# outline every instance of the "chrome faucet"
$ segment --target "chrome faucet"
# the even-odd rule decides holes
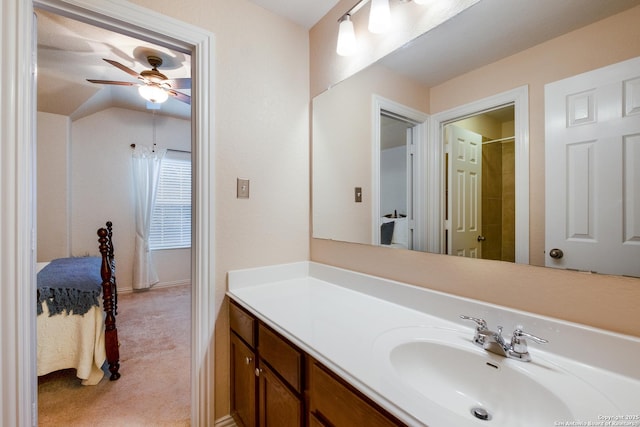
[[[506,357],[527,362],[532,359],[528,350],[526,337],[538,343],[547,343],[547,340],[528,333],[523,331],[521,326],[517,326],[512,335],[511,339],[508,342],[502,335],[503,326],[498,326],[496,331],[488,330],[487,323],[484,319],[461,315],[462,319],[472,321],[476,323],[476,328],[473,340],[474,344],[490,352]]]

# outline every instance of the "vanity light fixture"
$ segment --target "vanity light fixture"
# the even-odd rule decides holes
[[[353,23],[351,19],[353,15],[361,9],[366,4],[371,2],[368,27],[369,31],[373,33],[378,34],[385,32],[389,27],[391,23],[391,17],[389,0],[361,0],[339,18],[339,28],[336,52],[341,56],[350,56],[356,52],[357,44]],[[411,1],[417,4],[426,4],[429,0],[398,0],[405,3]]]
[[[368,27],[369,31],[375,34],[385,33],[389,27],[391,18],[390,11],[389,0],[372,0],[371,2]]]
[[[158,86],[154,85],[141,85],[138,89],[140,95],[145,99],[150,102],[155,104],[159,104],[165,102],[168,98],[168,94],[166,90]]]
[[[355,53],[357,45],[353,23],[351,20],[351,15],[345,14],[341,19],[339,26],[339,31],[337,48],[336,50],[338,55],[345,56],[349,56]]]

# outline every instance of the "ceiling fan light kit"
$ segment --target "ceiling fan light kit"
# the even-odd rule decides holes
[[[162,66],[163,60],[159,56],[149,55],[146,59],[152,68],[138,73],[130,68],[116,61],[104,58],[105,61],[139,80],[139,83],[117,81],[86,79],[90,82],[99,84],[103,84],[127,86],[139,86],[138,91],[141,97],[154,104],[164,103],[171,96],[186,104],[190,104],[191,97],[174,89],[191,89],[191,83],[190,78],[169,79],[167,76],[158,71],[158,67]]]
[[[166,90],[158,86],[154,85],[141,85],[138,89],[139,94],[146,100],[153,103],[163,103],[168,100],[169,95]]]

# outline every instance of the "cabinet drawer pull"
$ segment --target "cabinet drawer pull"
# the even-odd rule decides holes
[[[256,368],[255,370],[255,374],[256,376],[260,376],[260,374],[264,371],[260,368]]]
[[[252,363],[253,359],[252,357],[245,357],[245,364],[248,365]]]

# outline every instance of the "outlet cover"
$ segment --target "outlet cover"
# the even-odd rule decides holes
[[[249,198],[249,180],[247,179],[243,179],[237,178],[237,198]]]

